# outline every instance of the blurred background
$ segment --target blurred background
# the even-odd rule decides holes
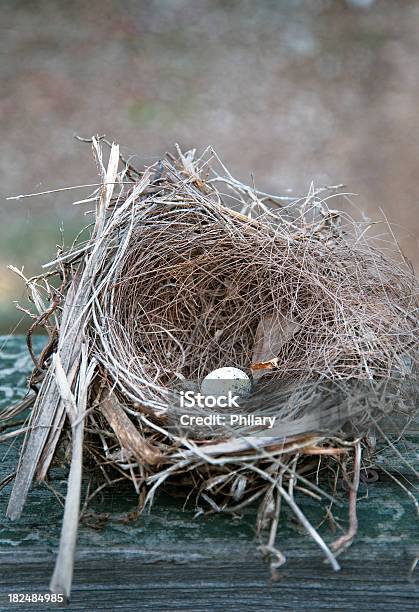
[[[72,206],[72,201],[88,195],[89,190],[7,202],[7,196],[97,181],[89,146],[77,142],[72,135],[104,134],[123,145],[124,154],[136,153],[139,164],[155,161],[177,141],[183,148],[214,146],[236,177],[249,182],[251,173],[258,188],[283,193],[305,193],[312,180],[317,185],[344,183],[357,194],[356,205],[374,218],[383,209],[409,258],[418,266],[419,134],[419,1],[409,0],[140,0],[99,0],[79,1],[3,0],[1,4],[0,39],[0,100],[1,154],[0,163],[0,333],[9,333],[21,318],[12,301],[25,296],[22,282],[5,268],[9,264],[24,266],[27,274],[36,273],[41,263],[53,258],[63,225],[66,242],[84,224],[83,209]]]

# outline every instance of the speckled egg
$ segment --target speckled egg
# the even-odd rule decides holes
[[[229,392],[238,396],[244,397],[250,394],[252,386],[251,381],[248,375],[240,369],[233,367],[224,367],[211,371],[203,380],[201,386],[201,392],[206,395],[213,395],[218,396],[223,395],[227,396]]]

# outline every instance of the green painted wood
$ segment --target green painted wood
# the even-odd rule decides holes
[[[221,514],[194,518],[194,508],[182,509],[182,499],[161,495],[150,513],[128,523],[126,515],[136,507],[136,498],[129,485],[107,491],[96,500],[89,523],[101,528],[93,528],[85,523],[80,527],[70,610],[256,610],[260,609],[289,610],[357,609],[362,610],[414,610],[419,608],[418,570],[408,577],[415,556],[419,556],[418,519],[412,500],[379,467],[379,481],[361,485],[361,498],[358,504],[359,534],[353,545],[339,559],[343,569],[335,574],[325,562],[319,550],[298,525],[289,511],[285,508],[277,543],[289,561],[279,571],[280,580],[272,584],[268,568],[260,556],[254,531],[255,508],[249,509],[240,520]],[[11,485],[0,491],[0,610],[18,609],[7,604],[8,592],[47,592],[61,528],[62,509],[51,490],[38,484],[31,490],[25,512],[18,522],[10,522],[3,517]],[[14,337],[5,345],[0,339],[0,407],[22,398],[30,365],[22,337]],[[18,454],[17,443],[3,446],[0,452],[0,480],[14,470]],[[300,495],[299,503],[313,524],[320,522],[324,510],[315,500]],[[408,435],[397,447],[413,461],[417,460],[417,434]],[[56,491],[65,493],[65,469],[53,468],[51,483]],[[407,468],[387,452],[386,468],[396,475],[400,472],[410,479]],[[346,519],[345,490],[339,493],[344,505],[334,512],[344,527]],[[326,524],[319,529],[326,541],[331,542],[335,538]],[[47,609],[46,605],[20,605],[19,610]]]

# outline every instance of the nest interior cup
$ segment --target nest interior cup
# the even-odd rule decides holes
[[[412,322],[399,313],[409,311],[413,280],[402,265],[387,259],[357,233],[362,230],[347,219],[336,224],[337,213],[331,214],[319,195],[278,209],[252,207],[242,189],[236,186],[236,195],[242,198],[242,211],[225,206],[215,183],[200,180],[198,162],[175,166],[160,162],[158,170],[148,171],[148,186],[139,194],[132,188],[111,214],[107,234],[108,252],[95,277],[95,285],[101,288],[94,306],[98,315],[93,318],[95,355],[128,399],[157,414],[168,410],[165,388],[179,378],[200,381],[211,371],[227,364],[251,373],[255,362],[266,362],[271,378],[298,380],[367,378],[389,376],[396,370],[406,372],[404,356],[412,354],[415,340]]]

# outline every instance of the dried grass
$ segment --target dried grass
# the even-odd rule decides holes
[[[166,482],[187,484],[198,505],[211,511],[236,513],[256,500],[260,501],[257,528],[273,572],[286,560],[275,544],[282,500],[287,503],[336,569],[340,569],[335,555],[351,542],[356,532],[356,499],[363,445],[382,415],[396,415],[409,409],[394,381],[414,379],[417,366],[417,290],[413,272],[401,253],[398,260],[383,253],[393,240],[387,235],[367,238],[371,223],[353,221],[348,215],[328,207],[337,189],[311,190],[305,198],[278,197],[262,193],[235,180],[210,148],[198,159],[193,152],[167,157],[141,172],[119,156],[119,147],[111,143],[108,164],[104,165],[101,139],[91,139],[101,178],[97,190],[84,202],[96,202],[89,239],[59,253],[39,277],[24,280],[37,311],[28,334],[28,346],[35,363],[30,385],[35,391],[33,409],[8,510],[9,518],[20,516],[32,479],[45,479],[59,441],[71,432],[73,449],[60,552],[50,588],[69,596],[78,519],[83,445],[86,461],[96,463],[109,483],[114,475],[131,480],[145,507],[151,506],[156,490]],[[186,437],[173,426],[176,415],[168,388],[176,382],[201,378],[214,368],[228,365],[242,368],[264,389],[263,404],[257,394],[249,400],[249,409],[277,415],[276,429],[256,435],[253,429],[221,430]],[[333,492],[322,491],[308,475],[307,462],[312,457],[335,467],[349,483],[350,521],[348,532],[329,547],[306,518],[294,499],[294,490],[334,502]],[[32,352],[31,335],[39,325],[47,330],[49,341],[39,357]]]

